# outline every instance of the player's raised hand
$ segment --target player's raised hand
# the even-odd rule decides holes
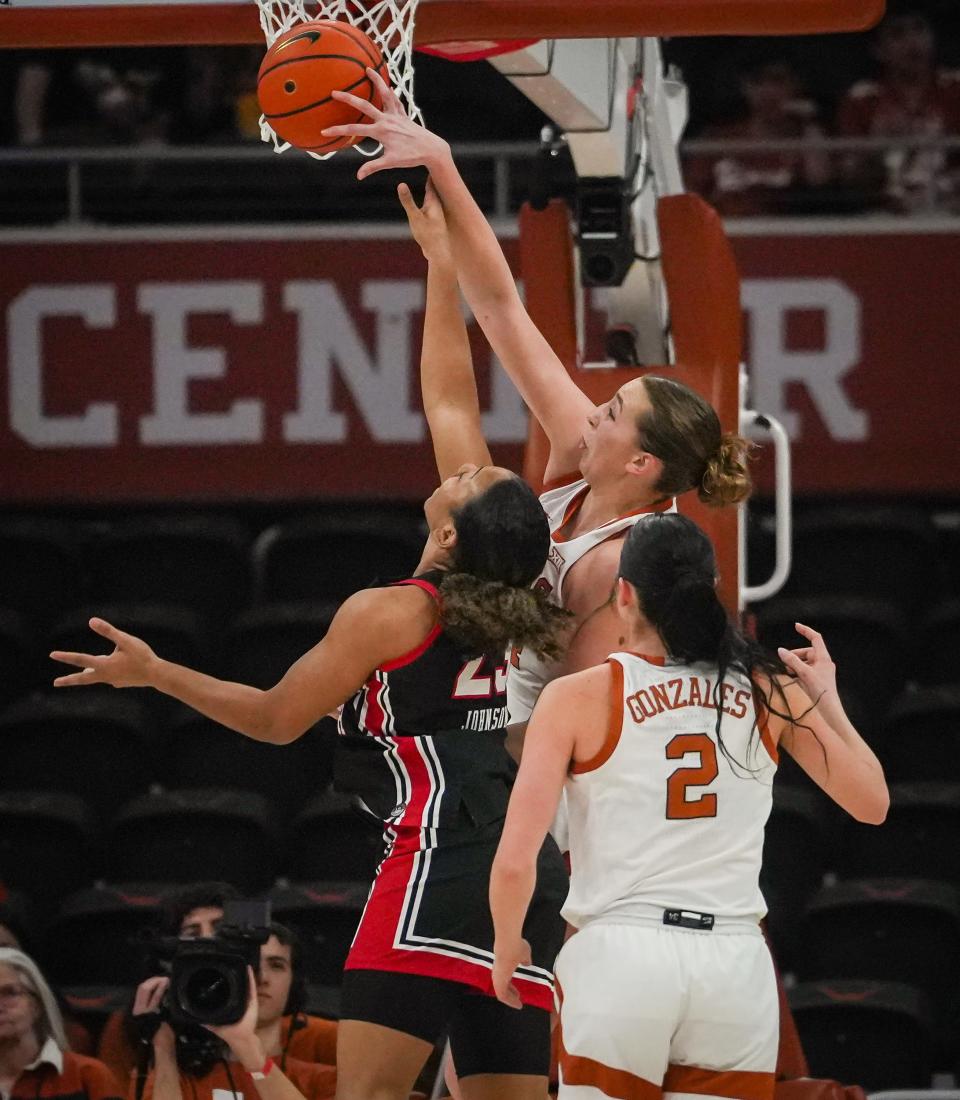
[[[398,196],[407,216],[413,237],[420,246],[424,256],[429,262],[448,265],[452,265],[453,261],[446,221],[441,202],[431,181],[428,178],[423,205],[418,206],[407,184],[401,183],[398,187]]]
[[[505,946],[499,942],[494,944],[494,962],[492,972],[492,982],[497,999],[508,1006],[517,1009],[522,1009],[522,1001],[512,980],[517,967],[521,965],[531,965],[531,951],[529,943],[524,939],[518,939],[515,944]]]
[[[780,646],[778,654],[788,670],[795,675],[804,689],[814,702],[825,696],[837,697],[836,678],[836,667],[821,635],[810,627],[800,623],[795,623],[796,630],[811,642],[809,646],[792,650]]]
[[[355,108],[368,121],[325,128],[321,133],[326,137],[342,136],[374,139],[382,145],[384,153],[378,158],[365,162],[358,171],[357,178],[361,179],[385,169],[411,167],[422,165],[429,167],[440,158],[449,155],[449,147],[445,141],[408,117],[399,98],[375,69],[367,68],[367,75],[378,91],[383,105],[382,109],[367,101],[350,93],[337,90],[332,93],[333,98]]]
[[[77,667],[83,671],[60,676],[54,680],[54,687],[69,687],[105,683],[115,687],[133,687],[152,686],[152,671],[157,661],[157,657],[150,647],[140,639],[121,631],[102,619],[92,618],[89,623],[91,629],[114,643],[115,649],[110,655],[97,655],[60,651],[54,651],[49,655],[53,660]]]

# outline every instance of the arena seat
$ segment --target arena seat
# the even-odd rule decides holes
[[[898,696],[890,706],[875,747],[883,765],[889,782],[939,781],[960,783],[960,684],[953,687],[938,687],[907,691]]]
[[[355,809],[350,799],[333,791],[327,791],[311,800],[296,818],[288,831],[285,849],[284,871],[288,878],[298,881],[341,881],[369,883],[382,855],[382,833],[375,822]]]
[[[54,904],[65,895],[87,884],[93,878],[92,847],[94,836],[93,819],[85,803],[77,796],[38,791],[0,792],[0,867],[5,885],[28,896],[37,909]]]
[[[0,518],[0,558],[6,565],[0,573],[0,606],[22,612],[33,622],[45,627],[84,600],[84,581],[78,551],[77,525],[44,517],[4,516]]]
[[[323,719],[312,729],[289,745],[271,745],[255,741],[218,724],[185,707],[166,723],[160,739],[159,756],[163,784],[173,789],[189,787],[223,787],[259,793],[287,817],[297,812],[309,798],[329,783],[337,727],[333,719]]]
[[[852,823],[846,835],[841,869],[846,877],[919,877],[946,881],[960,887],[960,783],[924,782],[892,785],[890,810],[882,828]]]
[[[909,615],[928,606],[942,593],[944,573],[941,563],[937,532],[929,515],[918,507],[847,503],[812,508],[797,515],[794,526],[793,559],[790,591],[807,595],[853,595],[890,601]]]
[[[409,576],[419,560],[423,542],[417,525],[405,517],[386,512],[379,516],[312,516],[284,522],[267,529],[258,537],[253,551],[258,601],[339,600],[376,582],[387,582]]]
[[[45,938],[44,961],[53,979],[60,984],[79,985],[134,986],[145,977],[144,964],[148,948],[143,936],[146,931],[156,926],[159,917],[162,886],[130,883],[113,885],[100,884],[77,892],[63,900],[57,915],[49,926]]]
[[[920,1088],[929,1087],[934,1069],[934,1039],[931,1008],[921,991],[902,983],[859,981],[837,979],[799,984],[788,992],[789,1003],[801,1037],[811,1076],[858,1082],[866,1090]]]
[[[827,822],[821,799],[813,793],[776,783],[774,787],[773,807],[766,826],[761,874],[761,889],[768,906],[767,929],[781,967],[790,970],[795,949],[799,918],[806,900],[820,885],[825,869],[826,832]]]
[[[91,1042],[90,1054],[95,1054],[99,1038],[108,1019],[116,1012],[124,1012],[132,1003],[135,990],[127,986],[96,985],[85,982],[77,985],[61,986],[59,992],[67,1020],[78,1023],[86,1032]],[[76,1050],[73,1039],[68,1032],[72,1048]]]
[[[952,599],[931,610],[919,626],[919,643],[915,667],[915,677],[923,685],[960,685],[960,599]]]
[[[147,725],[140,702],[125,693],[84,689],[34,695],[14,703],[0,715],[0,787],[7,790],[49,790],[78,795],[98,815],[109,815],[128,797],[147,788],[155,775]]]
[[[251,582],[249,547],[252,539],[244,525],[234,518],[200,515],[161,515],[118,520],[101,528],[83,555],[89,576],[89,599],[113,603],[154,603],[184,605],[203,617],[219,622],[235,613],[249,601]]]
[[[793,626],[799,620],[822,633],[837,667],[838,687],[855,723],[862,718],[868,725],[860,731],[868,734],[882,720],[888,703],[904,685],[910,665],[911,639],[906,619],[893,607],[866,598],[826,596],[775,600],[756,607],[757,634],[763,645],[774,652],[779,645],[794,649],[805,643]]]
[[[0,707],[40,686],[43,678],[43,666],[40,660],[37,641],[24,616],[15,611],[0,607]]]
[[[134,799],[121,810],[108,829],[102,853],[103,870],[108,881],[127,882],[147,877],[157,883],[186,884],[196,881],[210,880],[231,882],[242,891],[254,893],[270,888],[276,870],[278,843],[268,806],[263,798],[250,792],[221,789],[193,789],[173,791],[159,791]]]
[[[310,601],[265,604],[249,609],[237,617],[228,628],[223,643],[223,673],[227,678],[266,689],[276,684],[293,663],[322,640],[337,609],[337,604]]]
[[[955,1026],[956,980],[960,970],[960,891],[946,883],[915,879],[863,879],[826,886],[811,899],[804,913],[794,969],[801,980],[848,978],[904,982],[923,990],[935,1011],[938,1030],[945,1040]]]
[[[334,986],[339,984],[346,958],[368,895],[367,886],[355,882],[319,881],[277,884],[269,893],[275,919],[296,931],[302,942],[308,980],[320,986]]]

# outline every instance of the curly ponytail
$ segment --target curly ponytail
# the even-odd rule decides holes
[[[695,489],[701,501],[711,507],[737,503],[747,498],[751,490],[751,479],[746,465],[753,445],[735,433],[723,433],[715,410],[704,398],[688,387],[675,380],[648,374],[642,380],[651,408],[638,418],[637,427],[640,445],[662,461],[662,474],[654,489],[664,496],[673,496]]]
[[[733,432],[723,433],[718,449],[708,460],[697,494],[700,501],[710,506],[721,506],[740,503],[748,497],[752,487],[747,463],[753,444]]]
[[[534,490],[517,476],[499,481],[452,514],[457,534],[450,571],[441,581],[441,621],[445,629],[472,655],[502,653],[510,643],[532,648],[539,655],[554,659],[563,652],[563,632],[570,613],[549,603],[544,593],[530,588],[544,566],[550,544],[549,524]]]
[[[548,601],[544,593],[533,588],[511,586],[498,581],[487,581],[466,573],[452,573],[445,576],[441,583],[441,618],[445,630],[467,651],[474,653],[500,653],[512,644],[532,649],[539,656],[549,659],[557,659],[564,651],[564,636],[569,623],[570,613]]]

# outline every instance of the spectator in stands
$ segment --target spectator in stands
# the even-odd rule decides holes
[[[875,31],[873,53],[880,69],[877,79],[856,82],[843,100],[838,111],[836,128],[839,135],[895,138],[909,136],[934,138],[960,135],[960,71],[937,68],[934,30],[925,12],[913,7],[894,10]],[[960,157],[935,147],[921,148],[891,145],[880,153],[851,153],[843,159],[843,178],[848,185],[865,191],[871,205],[900,212],[957,210],[960,193]]]
[[[823,152],[772,151],[742,152],[692,158],[684,167],[689,188],[700,193],[724,216],[745,216],[785,213],[810,203],[810,189],[821,187],[830,180],[829,160]],[[781,53],[768,52],[754,57],[743,68],[739,84],[744,110],[734,121],[708,126],[699,136],[705,139],[747,139],[756,141],[805,138],[820,136],[814,104],[801,96],[799,82],[789,58]]]
[[[273,1063],[307,1100],[324,1100],[335,1095],[336,1067],[300,1061],[288,1055],[293,1032],[282,1023],[285,1017],[299,1017],[305,998],[305,983],[299,947],[293,934],[280,924],[272,924],[270,937],[261,949],[259,971],[252,982],[248,1012],[241,1023],[223,1028],[209,1028],[221,1041],[214,1040],[199,1051],[191,1032],[178,1029],[178,1035],[168,1022],[160,1022],[152,1037],[154,1065],[142,1094],[158,1100],[181,1100],[187,1091],[192,1100],[212,1100],[215,1090],[228,1090],[249,1100],[262,1091],[263,1080],[249,1075],[258,1070],[273,1076]],[[155,1019],[170,982],[165,976],[147,979],[137,990],[133,1012],[139,1021]],[[278,1093],[264,1094],[264,1100],[280,1099]]]
[[[165,898],[158,931],[161,935],[194,938],[214,935],[223,916],[223,908],[226,901],[238,898],[237,890],[227,883],[205,882],[175,890]],[[335,1061],[337,1027],[335,1022],[306,1015],[302,999],[281,1019],[279,1034],[268,1046],[269,1054],[278,1057],[284,1052],[301,1061],[333,1065]],[[127,1082],[135,1071],[137,1060],[137,1029],[129,1013],[118,1012],[112,1015],[105,1026],[100,1042],[99,1054],[121,1081]],[[149,967],[151,976],[156,973],[155,968]]]
[[[0,948],[0,1094],[9,1100],[42,1100],[56,1098],[67,1100],[119,1100],[122,1092],[111,1071],[99,1060],[71,1052],[66,1039],[62,1018],[53,993],[31,958],[15,948]]]

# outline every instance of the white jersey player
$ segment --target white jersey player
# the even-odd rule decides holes
[[[797,623],[809,645],[771,658],[731,625],[715,593],[715,563],[709,538],[689,519],[675,514],[650,517],[632,528],[623,547],[615,602],[627,641],[604,665],[558,679],[545,689],[534,711],[491,880],[490,896],[495,928],[494,988],[503,1002],[518,1005],[511,976],[528,954],[520,932],[535,880],[535,857],[563,789],[568,797],[572,878],[564,915],[577,929],[556,961],[561,1003],[560,1097],[564,1100],[595,1100],[608,1095],[728,1097],[762,1100],[772,1097],[778,1042],[778,997],[772,962],[758,924],[766,909],[757,883],[778,751],[785,749],[827,794],[859,821],[880,824],[890,802],[881,765],[849,721],[837,696],[834,667],[820,634]]]

